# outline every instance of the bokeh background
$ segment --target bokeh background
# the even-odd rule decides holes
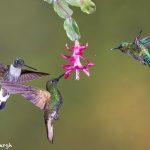
[[[60,113],[60,120],[55,123],[54,145],[49,144],[46,137],[45,128],[43,120],[43,112],[34,106],[19,95],[10,97],[6,108],[0,112],[0,144],[11,143],[14,150],[43,150],[49,149],[58,150],[92,150],[150,150],[150,68],[140,65],[140,63],[121,53],[116,51],[113,52],[108,49],[116,46],[122,41],[132,41],[139,31],[143,28],[143,37],[150,35],[150,27],[149,10],[150,0],[139,1],[135,0],[128,0],[124,1],[118,0],[94,0],[97,6],[97,12],[91,15],[84,14],[77,8],[74,9],[74,17],[77,21],[79,25],[82,37],[81,42],[84,43],[89,42],[89,47],[85,54],[88,56],[95,56],[93,60],[96,66],[91,68],[91,75],[89,78],[82,73],[80,81],[74,81],[74,74],[67,80],[61,80],[59,86],[63,97],[64,103]],[[60,75],[63,71],[60,66],[66,62],[60,58],[60,53],[65,53],[64,45],[71,42],[67,39],[63,27],[63,20],[56,15],[51,6],[41,0],[0,0],[0,61],[6,64],[10,64],[14,58],[19,57],[23,58],[27,64],[37,68],[38,70],[51,73],[53,77]],[[43,78],[29,83],[31,85],[37,86],[41,88],[45,88],[45,84],[48,78]]]

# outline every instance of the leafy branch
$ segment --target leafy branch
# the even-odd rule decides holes
[[[90,0],[43,0],[46,2],[53,5],[54,10],[61,18],[65,19],[64,24],[64,30],[65,30],[68,37],[71,41],[79,41],[79,40],[81,37],[78,24],[77,23],[72,17],[73,13],[73,10],[68,6],[71,5],[76,7],[80,7],[81,11],[85,12],[85,13],[89,14],[93,13],[96,9],[96,7],[94,3]]]

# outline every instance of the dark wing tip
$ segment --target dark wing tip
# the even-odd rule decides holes
[[[37,73],[45,75],[52,75],[50,73],[40,72],[34,72]]]
[[[25,82],[34,80],[38,78],[40,78],[44,76],[50,76],[50,74],[48,73],[34,71],[28,70],[22,70],[21,75],[18,80],[17,82]]]

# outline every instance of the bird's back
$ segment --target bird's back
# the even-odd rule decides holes
[[[146,64],[149,66],[150,66],[150,53],[149,49],[144,45],[142,44],[140,45],[141,49],[141,56],[143,59],[143,60],[145,63]]]

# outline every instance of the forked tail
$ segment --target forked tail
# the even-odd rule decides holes
[[[53,143],[53,120],[50,115],[50,112],[46,110],[45,109],[44,116],[44,117],[46,129],[48,141],[51,143]]]

